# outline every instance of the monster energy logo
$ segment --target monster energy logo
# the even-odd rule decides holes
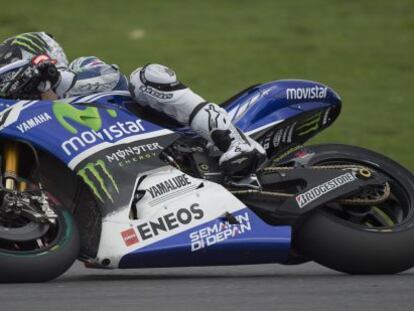
[[[310,133],[314,131],[318,130],[320,121],[322,116],[322,111],[313,115],[307,119],[297,127],[297,131],[298,131],[297,135],[300,136],[302,136]]]
[[[11,44],[12,45],[17,45],[22,47],[29,52],[34,53],[32,54],[42,53],[46,53],[47,51],[46,49],[48,45],[47,44],[40,36],[34,33],[25,33],[16,36],[12,39]]]
[[[97,160],[99,161],[88,163],[81,169],[77,173],[90,188],[93,192],[96,197],[104,204],[104,197],[109,199],[113,204],[114,200],[107,185],[108,181],[111,187],[115,189],[117,193],[119,193],[119,189],[117,184],[111,173],[108,170],[103,160]]]

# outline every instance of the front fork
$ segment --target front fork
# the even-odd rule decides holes
[[[3,145],[4,171],[3,177],[4,187],[8,193],[9,197],[9,202],[8,207],[13,208],[17,207],[18,214],[24,214],[30,219],[37,222],[48,222],[54,224],[57,217],[58,217],[54,210],[50,206],[46,195],[43,191],[40,183],[38,183],[38,189],[40,192],[36,194],[33,193],[29,194],[25,191],[32,186],[30,186],[21,178],[19,178],[19,164],[21,147],[19,143],[14,141],[5,141]]]
[[[26,187],[25,181],[18,183],[17,179],[18,175],[19,163],[19,155],[20,151],[18,142],[12,141],[6,141],[4,144],[3,154],[4,158],[4,187],[9,190],[17,190],[24,191]]]

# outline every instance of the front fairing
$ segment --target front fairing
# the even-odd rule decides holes
[[[92,96],[54,101],[22,101],[0,100],[0,137],[26,141],[49,152],[73,169],[80,161],[89,155],[111,146],[133,141],[160,133],[173,133],[159,125],[147,121],[138,117],[123,107],[124,103],[132,100],[125,94],[101,94]]]
[[[93,193],[104,215],[130,204],[137,173],[167,165],[158,158],[161,151],[179,136],[171,130],[135,115],[125,108],[124,104],[132,101],[126,92],[112,92],[56,101],[15,101],[1,100],[0,105],[0,137],[7,139],[19,140],[27,142],[36,148],[45,151],[64,163],[80,177]]]

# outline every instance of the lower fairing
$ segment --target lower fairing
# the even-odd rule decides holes
[[[255,264],[266,263],[283,262],[287,260],[290,247],[291,229],[288,225],[275,227],[266,224],[251,211],[247,208],[233,214],[240,224],[229,224],[225,217],[218,218],[156,243],[124,255],[119,264],[119,268],[169,267],[198,266]]]
[[[130,208],[126,207],[103,217],[101,236],[97,257],[89,261],[89,265],[97,267],[118,268],[170,267],[219,265],[233,265],[286,262],[290,251],[291,233],[291,226],[273,226],[266,223],[244,204],[220,184],[192,177],[172,168],[162,168],[147,174],[143,182],[140,174],[137,178],[139,189],[149,189],[137,204],[139,219],[130,219]],[[185,177],[186,182],[176,189],[152,197],[149,190],[161,181],[178,180]]]

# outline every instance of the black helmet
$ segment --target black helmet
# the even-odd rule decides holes
[[[17,35],[7,39],[0,44],[0,67],[22,59],[31,60],[34,56],[42,54],[49,54],[49,45],[39,33],[33,32]]]

